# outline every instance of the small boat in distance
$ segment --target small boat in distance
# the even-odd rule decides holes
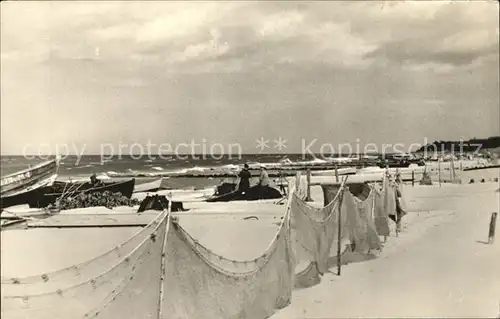
[[[44,162],[24,170],[1,177],[0,184],[0,208],[4,208],[17,205],[27,204],[32,197],[42,188],[52,186],[57,177],[60,157],[56,157],[55,159]]]
[[[206,202],[221,202],[238,201],[242,200],[251,201],[256,200],[275,199],[282,198],[283,196],[279,190],[271,186],[264,186],[256,185],[252,186],[244,193],[240,193],[237,188],[237,183],[224,182],[219,185],[216,188],[215,194],[210,197],[206,199]]]

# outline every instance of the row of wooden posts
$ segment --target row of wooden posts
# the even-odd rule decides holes
[[[341,248],[342,230],[340,226],[342,218],[342,211],[343,210],[339,209],[338,218],[338,226],[339,224],[337,243],[337,265],[338,267],[337,272],[340,277],[341,273]],[[310,190],[311,186],[311,170],[307,168],[307,186],[306,197],[305,201],[312,201]],[[343,179],[340,188],[340,192],[341,192],[340,196],[339,205],[338,207],[342,207],[342,203],[344,194],[344,188],[347,181],[349,175],[346,175]],[[335,172],[336,182],[339,183],[339,177],[337,168],[335,168]],[[296,183],[296,189],[299,185],[299,181],[297,178]],[[298,176],[300,176],[300,172],[298,172]]]
[[[497,212],[493,212],[490,221],[488,231],[488,244],[493,244],[494,242],[496,223],[497,216]],[[339,277],[341,274],[341,242],[342,234],[340,226],[339,228],[337,242],[337,260],[338,270],[337,270]],[[307,168],[307,182],[306,201],[313,201],[311,197],[311,170]],[[349,175],[346,175],[342,182],[340,190],[341,191],[340,198],[339,206],[340,208],[342,203],[344,192],[344,188],[347,181]],[[441,188],[441,177],[440,162],[438,162],[439,185]],[[454,165],[452,170],[450,168],[450,177],[452,181],[455,178]],[[335,178],[337,183],[339,183],[339,177],[337,168],[335,168]],[[338,225],[341,225],[341,210],[339,210],[338,219]],[[414,175],[414,171],[412,171],[412,186],[414,186],[415,177]],[[452,163],[453,166],[453,160]]]

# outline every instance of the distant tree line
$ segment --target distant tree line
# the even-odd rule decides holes
[[[492,149],[500,147],[500,136],[493,136],[495,137],[484,138],[486,139],[478,138],[474,138],[467,141],[435,141],[424,146],[417,150],[417,152],[432,151],[458,151],[462,150],[464,152],[474,152],[478,150],[478,148],[483,149]]]

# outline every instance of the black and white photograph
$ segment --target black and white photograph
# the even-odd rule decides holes
[[[8,0],[0,2],[0,221],[1,319],[302,319],[365,318],[500,318],[500,237],[500,156],[500,29],[498,0],[431,0],[261,1],[37,0]]]

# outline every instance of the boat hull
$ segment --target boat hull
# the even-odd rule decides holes
[[[231,192],[219,195],[215,195],[211,197],[206,200],[208,202],[226,202],[240,200],[248,200],[246,201],[265,199],[272,199],[283,198],[281,192],[273,187],[267,186],[263,187],[256,185],[257,186],[250,187],[244,195],[237,190],[231,191]]]
[[[161,177],[160,179],[153,181],[145,183],[140,184],[136,184],[134,187],[133,193],[144,192],[155,192],[161,189],[162,180],[164,180]]]
[[[39,164],[31,168],[1,177],[0,184],[0,197],[8,197],[36,188],[40,181],[46,180],[57,173],[59,164],[57,157],[56,159]]]
[[[0,208],[4,209],[12,206],[23,205],[28,204],[32,199],[36,197],[40,189],[36,188],[31,190],[24,192],[19,193],[15,195],[0,198]]]

